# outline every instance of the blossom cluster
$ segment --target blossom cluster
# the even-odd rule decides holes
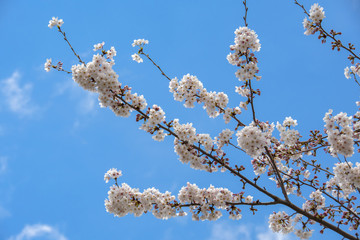
[[[220,149],[226,144],[228,144],[234,133],[234,132],[229,129],[224,129],[219,135],[218,137],[215,137],[215,142],[219,149]]]
[[[132,55],[131,56],[133,61],[137,61],[135,62],[139,63],[143,62],[143,60],[140,56],[140,55],[136,53]]]
[[[316,26],[321,23],[321,22],[325,17],[325,13],[322,7],[317,4],[317,3],[312,5],[310,11],[309,15],[310,21],[306,18],[303,21],[303,26],[305,30],[304,34],[306,35],[310,35],[315,33],[317,29],[317,27]]]
[[[269,216],[269,228],[274,232],[280,232],[284,234],[288,234],[292,232],[294,228],[293,229],[292,221],[291,217],[286,213],[283,211],[281,212],[275,212]]]
[[[323,7],[319,6],[320,5],[316,3],[312,5],[310,10],[310,14],[309,18],[316,24],[320,23],[325,17],[325,13],[323,9]]]
[[[251,125],[245,127],[236,133],[238,145],[240,147],[250,156],[254,158],[258,157],[261,154],[265,151],[265,147],[269,146],[271,142],[270,141],[272,130],[271,128],[269,131],[263,131],[258,128],[258,127]]]
[[[285,145],[291,146],[295,144],[299,139],[300,135],[298,131],[296,130],[290,129],[291,126],[295,127],[297,124],[297,120],[294,120],[290,117],[286,117],[285,121],[284,119],[282,126],[278,121],[276,127],[280,133],[280,140],[284,142]]]
[[[256,75],[259,71],[257,64],[256,58],[248,56],[250,49],[254,52],[256,51],[260,51],[261,46],[257,34],[253,31],[246,27],[239,27],[235,32],[235,38],[234,43],[236,44],[230,46],[230,50],[236,52],[228,54],[227,59],[230,64],[240,67],[240,68],[235,74],[237,78],[241,81],[245,81],[250,80],[255,77],[259,81],[261,77]],[[241,59],[245,55],[248,57],[245,59]]]
[[[141,47],[149,43],[149,41],[144,39],[138,39],[133,41],[132,46],[134,47],[138,46]],[[139,63],[143,62],[143,60],[138,53],[136,53],[131,56],[134,62],[135,61]]]
[[[252,62],[250,62],[247,64],[242,66],[235,74],[236,77],[241,81],[245,81],[250,80],[254,77],[256,77],[256,73],[260,72],[259,71],[259,70],[256,63]],[[259,80],[260,80],[260,78],[256,78]]]
[[[224,112],[223,118],[226,124],[230,122],[230,121],[233,116],[240,115],[241,113],[242,112],[240,107],[247,109],[247,105],[242,102],[239,105],[239,107],[231,108],[226,108]]]
[[[122,171],[120,170],[118,170],[114,168],[113,168],[109,170],[105,173],[104,177],[104,181],[105,179],[106,183],[111,179],[115,179],[115,181],[118,177],[122,176]]]
[[[310,194],[310,198],[314,200],[308,200],[304,203],[302,207],[303,209],[304,210],[308,212],[311,211],[313,211],[321,209],[325,207],[325,198],[326,197],[322,196],[322,192],[318,190],[316,190]]]
[[[356,75],[360,76],[360,64],[358,63],[354,66],[346,67],[344,70],[344,74],[347,79],[350,79],[351,78],[350,74],[353,74],[354,76]]]
[[[146,121],[145,125],[148,127],[153,127],[165,121],[165,113],[162,109],[162,108],[157,105],[154,104],[150,110],[149,111],[148,118]]]
[[[283,212],[275,212],[269,216],[269,228],[274,232],[285,234],[290,234],[288,233],[294,232],[295,235],[301,239],[309,239],[312,235],[314,230],[294,229],[295,225],[301,220],[302,216],[301,214],[297,214],[294,218],[291,218],[286,212],[282,211]]]
[[[132,188],[124,182],[121,186],[113,185],[108,192],[108,199],[105,200],[105,205],[107,212],[111,213],[118,217],[124,216],[130,213],[136,216],[140,216],[144,213],[152,210],[153,215],[161,219],[167,219],[176,216],[176,210],[171,207],[170,203],[174,201],[175,197],[170,192],[160,193],[158,189],[152,188],[147,189],[141,192],[137,189]]]
[[[185,100],[184,106],[188,108],[193,108],[195,102],[202,103],[204,104],[203,108],[206,109],[208,115],[213,118],[217,117],[220,113],[219,109],[225,109],[227,106],[229,100],[227,95],[222,92],[208,92],[203,86],[202,82],[195,76],[188,74],[184,75],[180,82],[179,82],[177,78],[172,79],[169,84],[169,90],[173,95],[176,101],[181,101]]]
[[[52,18],[49,22],[48,26],[49,28],[53,28],[54,26],[61,27],[62,24],[64,23],[62,19],[59,20],[58,17],[52,17]]]
[[[231,51],[235,51],[238,53],[245,53],[250,49],[255,52],[256,51],[260,51],[261,45],[257,35],[254,30],[252,30],[247,27],[239,27],[239,28],[235,30],[235,38],[234,42],[235,44],[230,46]],[[234,56],[233,54],[230,55]],[[238,64],[233,64],[236,65]]]
[[[230,45],[230,50],[235,52],[227,54],[227,59],[229,63],[240,68],[235,72],[235,75],[243,85],[235,87],[235,92],[248,99],[246,102],[240,102],[240,107],[247,110],[247,106],[253,99],[253,93],[260,94],[260,91],[254,91],[251,87],[250,81],[254,78],[257,80],[261,80],[261,76],[258,76],[259,69],[257,65],[257,59],[251,51],[252,50],[253,52],[260,51],[261,45],[258,38],[257,34],[252,30],[247,27],[240,27],[235,30],[235,36],[234,45]],[[225,121],[227,124],[230,120],[231,116],[237,109],[240,110],[240,108],[238,108],[233,111],[229,109],[224,116]]]
[[[94,47],[93,51],[101,50],[103,47],[105,43],[103,42],[101,43],[95,44]]]
[[[174,140],[174,150],[177,154],[179,156],[179,160],[183,163],[190,163],[190,167],[195,169],[209,171],[207,172],[212,172],[218,169],[214,167],[211,167],[208,163],[206,156],[202,154],[199,150],[193,148],[191,144],[198,143],[205,145],[205,150],[209,152],[213,147],[213,141],[208,134],[197,135],[196,130],[191,123],[184,124],[180,124],[178,119],[175,119],[173,122],[174,133],[178,136]]]
[[[155,134],[152,138],[157,141],[163,141],[165,137],[165,134],[163,130],[158,128],[158,124],[159,124],[165,121],[165,113],[162,109],[162,108],[157,105],[154,104],[152,108],[150,110],[150,107],[146,113],[148,117],[145,121],[141,126],[140,129],[142,129],[148,132],[153,133],[157,130],[157,134]]]
[[[234,132],[228,129],[223,130],[219,135],[219,136],[212,139],[209,134],[197,134],[195,129],[191,123],[180,124],[178,119],[172,120],[172,126],[177,137],[174,140],[174,149],[175,153],[179,156],[179,160],[183,163],[190,163],[190,167],[195,169],[208,171],[209,172],[214,172],[218,169],[210,164],[209,165],[208,156],[205,154],[214,150],[218,153],[219,156],[223,155],[223,151],[220,149],[226,144],[228,144]],[[215,149],[215,144],[219,148]],[[193,147],[198,145],[198,148]]]
[[[149,43],[149,41],[144,39],[136,39],[138,40],[134,40],[132,44],[133,47],[138,46],[143,46]]]
[[[253,203],[253,196],[243,197],[243,194],[236,194],[225,188],[216,188],[212,185],[208,188],[201,189],[195,184],[187,183],[179,192],[177,201],[174,195],[167,191],[163,193],[154,188],[149,188],[141,192],[137,189],[131,187],[125,183],[119,185],[113,185],[108,192],[108,197],[105,201],[106,210],[118,217],[124,216],[130,213],[136,216],[140,216],[144,213],[152,211],[154,216],[161,219],[166,219],[177,216],[183,216],[188,215],[181,209],[186,206],[189,207],[193,220],[216,220],[222,216],[221,209],[225,209],[229,210],[229,218],[236,220],[241,219],[241,211],[235,207],[230,207],[234,204],[243,202],[248,203]],[[117,179],[113,175],[119,173],[114,169],[110,169],[105,175],[106,182],[111,178]]]
[[[146,108],[147,104],[145,99],[142,95],[138,96],[137,93],[132,94],[131,88],[127,87],[121,88],[121,84],[118,80],[118,76],[112,68],[114,64],[112,57],[116,55],[116,51],[113,47],[108,51],[105,52],[110,54],[106,57],[100,54],[94,55],[92,61],[86,64],[80,64],[72,66],[72,73],[74,81],[86,90],[100,93],[99,94],[100,107],[108,107],[118,116],[128,117],[133,109],[127,103],[131,103],[132,106],[142,110]],[[125,98],[121,101],[116,97],[120,94]]]
[[[263,156],[263,155],[258,156],[258,157],[251,160],[251,164],[252,164],[255,175],[260,175],[265,173],[266,172],[266,168],[269,164],[268,158]]]
[[[50,58],[51,59],[47,59],[44,65],[44,69],[47,73],[48,72],[52,69],[50,68],[53,68],[59,71],[63,71],[63,64],[62,62],[58,62],[57,65],[52,65],[52,59]]]
[[[335,157],[337,154],[341,154],[345,156],[345,157],[349,157],[353,155],[354,151],[354,147],[353,130],[351,126],[352,122],[352,116],[348,117],[347,114],[342,112],[332,118],[332,110],[330,109],[325,115],[323,119],[326,124],[325,125],[326,130],[325,131],[328,135],[328,139],[330,146],[329,150]],[[337,127],[336,122],[338,125]]]
[[[51,59],[47,59],[44,65],[44,68],[46,72],[49,72],[51,70],[52,64],[52,59],[50,58]]]
[[[229,203],[233,203],[238,202],[242,199],[242,195],[232,193],[232,192],[225,188],[216,188],[212,185],[208,188],[201,189],[195,184],[187,183],[187,186],[181,188],[178,195],[178,198],[181,204],[197,204],[194,206],[190,207],[190,212],[191,210],[193,220],[216,220],[222,216],[222,212],[214,210],[214,208],[223,209],[229,208]],[[239,211],[230,211],[230,218],[238,220],[242,217]],[[249,196],[246,198],[248,202],[252,202],[252,196]]]
[[[350,194],[357,191],[358,188],[360,188],[360,163],[356,162],[356,167],[353,167],[353,163],[349,162],[345,163],[336,163],[334,167],[333,166],[334,177],[329,180],[326,184],[327,188],[325,189],[329,192],[331,192],[334,197],[346,197]],[[338,191],[340,190],[335,186],[339,186],[342,191],[342,193]]]
[[[309,239],[312,235],[314,231],[314,230],[305,231],[302,229],[295,229],[294,232],[295,235],[301,239]]]

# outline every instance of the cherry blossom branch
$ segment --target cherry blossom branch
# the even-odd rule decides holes
[[[352,214],[357,218],[360,220],[360,216],[359,216],[350,209],[344,205],[341,201],[335,198],[329,194],[325,191],[303,181],[298,178],[299,177],[295,178],[293,176],[281,171],[280,171],[283,175],[288,177],[290,179],[294,180],[299,183],[306,186],[313,188],[315,190],[319,190],[325,195],[334,201],[338,203],[341,207],[345,209]],[[340,186],[339,188],[341,189]]]
[[[65,70],[62,68],[57,67],[59,66],[52,65],[50,66],[58,71],[63,72],[64,72],[68,74],[71,74],[72,72]]]
[[[214,161],[218,163],[223,167],[230,171],[234,175],[239,177],[244,180],[244,181],[258,190],[276,201],[282,202],[284,201],[262,188],[247,178],[239,172],[234,170],[234,169],[224,163],[224,161],[210,154],[199,147],[195,145],[191,145],[191,147],[199,151],[203,154],[214,160]],[[145,118],[149,118],[147,115],[138,108],[129,103],[120,95],[115,95],[115,97],[122,101],[122,102],[136,111],[140,114]],[[166,130],[170,135],[172,135],[180,140],[181,140],[176,133],[175,133],[168,127],[166,127],[160,124],[156,125],[162,129]]]
[[[334,45],[335,43],[336,47],[340,47],[346,50],[350,53],[356,58],[359,60],[360,60],[360,58],[357,54],[352,51],[353,48],[351,49],[343,45],[340,40],[336,39],[335,36],[340,34],[342,33],[337,33],[333,31],[329,32],[334,34],[329,34],[322,26],[320,22],[319,26],[321,30],[322,34],[323,33],[328,37],[329,37],[334,40]],[[351,45],[349,42],[349,46]]]
[[[353,76],[356,83],[360,86],[360,83],[358,81],[355,73],[352,73]]]
[[[156,66],[163,76],[167,78],[170,82],[171,80],[171,79],[161,68],[148,54],[144,52],[142,46],[139,51],[139,54],[141,54],[145,56],[152,62],[154,66]],[[235,115],[231,114],[231,118],[233,118],[238,124],[238,126],[247,126],[239,120]],[[225,112],[225,110],[219,106],[216,105],[216,107],[220,110],[220,114],[221,113]],[[200,96],[196,95],[196,96],[200,98]]]
[[[199,147],[195,145],[191,145],[191,147],[199,151],[203,154],[214,160],[214,161],[218,163],[223,167],[230,171],[234,175],[239,177],[245,181],[245,182],[254,187],[261,192],[267,195],[275,200],[279,200],[284,201],[282,200],[276,196],[268,192],[264,189],[260,187],[256,184],[251,181],[243,175],[226,164],[225,165],[224,161],[210,154]],[[125,104],[130,107],[134,110],[141,114],[145,119],[149,118],[146,114],[136,107],[126,101],[125,100],[121,95],[115,95],[115,97],[122,101]],[[156,125],[162,129],[167,131],[170,135],[172,135],[180,140],[181,140],[177,134],[172,131],[169,127],[166,127],[160,124]]]
[[[352,62],[350,63],[354,64],[354,60],[355,58],[359,60],[360,60],[360,56],[356,54],[353,50],[355,50],[355,48],[353,44],[349,43],[348,44],[349,47],[344,46],[340,40],[335,37],[337,35],[341,35],[341,33],[340,32],[336,32],[332,29],[329,34],[322,26],[322,22],[321,21],[315,25],[319,28],[314,30],[314,33],[319,30],[320,30],[320,34],[318,38],[320,39],[323,38],[322,43],[326,42],[325,38],[327,37],[331,38],[334,42],[332,42],[332,47],[333,51],[336,47],[339,51],[341,47],[342,48],[349,52],[351,55],[347,58]],[[300,7],[301,7],[305,14],[309,17],[310,17],[310,15],[302,4],[301,4],[296,0],[294,0],[294,3]],[[358,85],[360,85],[356,80],[354,81],[356,81]]]
[[[240,202],[236,203],[232,202],[226,202],[225,201],[226,205],[233,206],[238,206],[242,205],[247,206],[262,206],[277,205],[281,203],[275,201],[267,202],[262,202],[256,201],[254,202],[248,203],[244,202]],[[180,204],[175,206],[178,207],[186,207],[195,206],[199,206],[202,204],[196,203],[190,203],[188,204]]]
[[[251,84],[251,80],[249,80],[250,96],[250,100],[249,98],[250,102],[252,111],[253,120],[255,124],[257,124],[257,120],[255,115],[255,111],[253,99],[254,99],[253,90]]]
[[[317,150],[324,147],[328,147],[330,145],[322,145],[317,147],[304,150],[289,154],[290,156],[299,154],[304,153],[310,152],[316,150]]]
[[[72,72],[62,69],[56,69],[59,71],[66,72],[64,73],[71,74]]]
[[[276,165],[274,159],[272,155],[267,147],[265,147],[266,153],[269,158],[270,158],[270,162],[272,166],[272,167],[275,171],[276,178],[277,178],[282,191],[283,195],[288,203],[289,202],[290,202],[288,195],[285,189],[284,183],[280,174],[279,170]]]
[[[68,44],[70,48],[76,57],[78,58],[79,62],[85,65],[85,61],[84,63],[78,54],[77,54],[68,40],[66,36],[65,32],[62,31],[60,26],[57,26],[58,30],[63,36],[64,39]]]
[[[320,167],[320,164],[318,165],[313,164],[301,158],[298,159],[301,160],[304,164],[305,165],[309,165],[313,167],[319,171],[320,170],[325,172],[331,176],[334,176],[334,174],[327,170]]]
[[[279,184],[280,186],[284,197],[287,202],[291,202],[290,201],[287,195],[282,178],[280,175],[279,170],[278,170],[273,157],[267,147],[265,147],[266,153],[269,156],[272,167],[275,171],[277,180],[278,178]],[[253,103],[254,96],[254,92],[251,85],[251,79],[248,80],[250,91],[250,98],[249,98],[251,106],[254,124],[258,125],[258,124],[255,113],[254,102]],[[245,9],[245,16],[243,17],[245,24],[246,28],[248,26],[247,21],[247,13],[248,9],[246,5],[246,0],[243,1],[243,2]],[[248,53],[249,55],[249,49],[247,49],[245,55],[246,59],[246,63],[249,64],[250,60],[249,59]]]
[[[170,82],[171,80],[164,72],[160,67],[160,66],[155,63],[152,58],[150,58],[149,54],[147,54],[144,52],[142,47],[141,47],[138,53],[143,55],[147,57],[153,64],[154,65],[157,67],[164,77],[166,77]]]
[[[261,206],[276,205],[280,204],[279,202],[275,201],[268,202],[264,202],[254,201],[256,202],[246,203],[247,202],[234,203],[226,202],[227,204],[235,206],[240,205],[257,206]]]
[[[236,171],[226,164],[221,160],[214,156],[208,153],[199,147],[194,145],[191,146],[196,149],[215,161],[220,164],[234,175],[239,177],[247,183],[258,190],[271,198],[276,202],[280,204],[284,205],[305,216],[310,219],[315,221],[330,229],[347,238],[355,240],[357,238],[351,235],[339,228],[325,221],[321,218],[315,216],[309,213],[298,207],[289,201],[287,199],[286,201],[281,199],[275,195],[272,194],[263,188],[262,188],[255,183],[251,181],[243,175],[240,172]],[[128,105],[144,116],[148,116],[140,110],[124,100],[122,96],[118,96],[123,102],[123,103]],[[178,138],[178,136],[167,127],[165,127],[160,124],[158,124],[159,127],[165,130],[170,134]]]
[[[245,153],[246,153],[243,149],[237,146],[230,142],[228,144],[241,151]]]
[[[310,16],[310,15],[305,8],[305,7],[298,2],[296,1],[298,0],[294,0],[295,4],[301,7],[306,15],[309,16]]]
[[[292,203],[288,203],[288,205],[287,206],[292,209],[298,213],[303,215],[312,220],[313,220],[326,227],[341,235],[345,238],[347,238],[353,240],[357,240],[358,238],[353,236],[350,234],[341,229],[337,226],[335,226],[326,221],[319,217],[317,217],[298,207]]]
[[[212,146],[211,151],[206,148],[206,145],[200,144],[200,139],[198,143],[195,141],[189,142],[180,138],[175,127],[173,132],[172,128],[172,121],[167,123],[165,120],[154,125],[153,130],[147,131],[152,134],[159,129],[165,130],[167,134],[173,136],[181,144],[182,144],[188,147],[184,150],[199,156],[205,156],[206,161],[203,161],[202,164],[207,164],[211,165],[215,163],[228,170],[235,176],[239,177],[244,186],[248,184],[260,192],[273,199],[275,201],[269,202],[252,202],[248,203],[244,202],[237,203],[233,203],[233,205],[248,205],[252,206],[261,205],[273,205],[280,204],[285,206],[306,217],[319,223],[325,227],[334,231],[346,238],[353,239],[358,239],[338,227],[342,224],[342,219],[337,227],[328,222],[323,219],[324,217],[316,212],[312,213],[297,206],[290,201],[286,193],[284,181],[281,175],[285,176],[289,176],[290,180],[295,180],[297,184],[311,187],[317,190],[320,190],[313,185],[313,181],[309,184],[300,180],[299,177],[295,178],[291,175],[285,173],[279,170],[276,164],[274,156],[266,146],[265,149],[266,153],[269,158],[272,168],[286,200],[280,198],[257,184],[257,177],[252,181],[240,172],[244,169],[238,168],[232,168],[228,163],[228,159],[223,157],[222,155],[215,155],[216,150]],[[109,88],[106,93],[104,90],[98,92],[107,96],[109,101],[112,100],[117,104],[123,106],[125,105],[139,114],[144,121],[149,120],[151,115],[147,111],[145,114],[142,110],[141,105],[134,105],[134,100],[127,100],[128,96],[126,91],[131,89],[126,86],[122,90],[121,86],[115,85],[120,88]],[[253,103],[254,93],[251,86],[251,80],[248,80],[249,87],[251,92],[249,100],[252,106],[254,123],[263,130],[260,122],[256,119],[254,107]],[[101,69],[96,69],[100,71],[112,70],[110,63],[105,60],[101,61],[98,59],[100,63]],[[58,26],[59,31],[63,34],[65,40],[68,44],[75,55],[83,65],[86,65],[77,54],[67,39],[65,33],[61,31],[60,26]],[[170,79],[154,61],[148,57],[151,62],[155,65],[168,80]],[[326,193],[323,193],[340,204],[346,204],[341,201],[332,197]],[[97,91],[101,85],[99,84],[91,89]],[[247,13],[246,0],[244,0],[244,4]],[[80,68],[86,68],[86,66],[77,65]],[[246,53],[247,63],[250,62]],[[347,199],[349,205],[352,199]],[[91,81],[96,82],[94,78],[91,78]],[[244,18],[246,26],[246,13]],[[345,205],[343,209],[348,209]],[[353,215],[358,218],[357,214]],[[110,96],[106,95],[110,92]],[[207,150],[202,149],[203,146]],[[119,187],[116,181],[116,186]],[[310,221],[308,220],[305,225]],[[118,84],[117,80],[115,84]],[[137,201],[134,197],[134,201]],[[354,212],[348,211],[350,213]]]

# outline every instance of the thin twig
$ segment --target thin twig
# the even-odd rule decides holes
[[[62,31],[60,26],[58,26],[58,31],[62,34],[64,39],[68,44],[75,56],[78,58],[79,62],[80,62],[85,65],[85,62],[82,61],[80,57],[75,51],[70,43],[67,38],[65,32]]]
[[[237,149],[242,151],[242,152],[246,153],[244,150],[230,142],[229,141],[229,145],[230,145]]]
[[[143,52],[143,48],[142,47],[139,51],[139,53],[146,56],[159,70],[162,74],[164,76],[170,81],[172,80],[164,73],[164,72],[160,67],[160,66],[155,63],[150,57],[149,54],[147,54]]]
[[[342,207],[348,211],[352,214],[357,218],[360,220],[360,216],[359,216],[355,213],[349,208],[345,206],[342,202],[336,199],[325,191],[318,188],[301,180],[298,178],[294,178],[293,176],[281,171],[280,171],[282,174],[288,177],[290,178],[288,179],[292,179],[302,184],[312,188],[315,190],[319,190],[325,195],[334,201],[340,204],[341,206]]]
[[[243,3],[245,8],[245,12],[244,17],[243,17],[246,28],[248,25],[247,20],[247,16],[248,8],[246,4],[246,0],[244,0]]]
[[[274,159],[272,155],[268,149],[269,148],[265,147],[266,153],[269,156],[271,165],[275,172],[276,178],[277,178],[283,194],[287,202],[290,202],[288,195],[285,189],[284,183],[281,176],[279,171],[277,167]]]

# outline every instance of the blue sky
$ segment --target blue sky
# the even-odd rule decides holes
[[[137,50],[131,47],[133,39],[144,38],[150,41],[146,49],[170,77],[181,77],[188,73],[196,75],[208,90],[223,91],[230,96],[230,105],[235,106],[242,100],[233,90],[239,84],[233,73],[237,70],[227,62],[226,57],[234,38],[234,30],[243,24],[243,7],[240,0],[212,1],[195,0],[191,1],[154,0],[122,1],[31,1],[0,1],[0,20],[2,55],[0,81],[0,239],[11,240],[34,239],[71,240],[92,239],[161,239],[166,240],[185,239],[244,239],[249,240],[292,239],[271,234],[267,228],[267,216],[274,210],[286,210],[282,208],[262,209],[255,217],[244,207],[242,221],[231,221],[225,216],[217,222],[193,222],[190,217],[161,221],[149,214],[136,219],[132,215],[117,219],[105,212],[104,203],[109,185],[103,181],[103,175],[111,167],[123,170],[122,181],[141,189],[155,186],[161,191],[171,190],[175,195],[187,182],[195,183],[202,188],[210,185],[227,187],[234,192],[241,192],[241,184],[226,173],[209,174],[191,169],[177,160],[171,138],[159,143],[152,140],[150,135],[139,129],[133,115],[126,119],[115,117],[109,109],[99,109],[96,94],[90,94],[75,86],[69,75],[53,71],[46,73],[42,68],[47,57],[63,63],[66,70],[77,61],[57,31],[47,27],[50,17],[57,16],[64,20],[63,28],[74,47],[83,59],[91,61],[93,44],[104,41],[106,48],[115,47],[117,51],[115,70],[120,81],[133,87],[134,91],[144,95],[149,105],[159,104],[167,114],[167,119],[179,118],[183,122],[193,122],[198,133],[210,133],[213,138],[225,127],[234,127],[234,122],[226,126],[221,118],[209,119],[201,106],[186,110],[181,103],[173,101],[168,89],[168,81],[147,61],[141,64],[131,61],[131,55]],[[344,78],[343,69],[349,65],[346,53],[332,51],[329,43],[323,44],[313,36],[304,36],[302,24],[304,13],[291,1],[248,0],[248,24],[260,36],[261,50],[257,55],[262,79],[254,87],[262,89],[262,96],[255,99],[257,117],[264,121],[276,122],[290,116],[298,120],[300,133],[305,137],[310,129],[323,129],[323,116],[330,107],[336,113],[343,111],[352,114],[356,111],[355,101],[358,101],[358,87],[353,81]],[[360,30],[358,26],[360,5],[360,0],[326,1],[318,1],[325,11],[324,27],[343,32],[342,40],[359,45]],[[230,151],[233,161],[249,165],[250,158]],[[241,117],[248,124],[251,114],[246,111]],[[308,10],[313,2],[302,1]],[[333,161],[325,155],[323,162]]]

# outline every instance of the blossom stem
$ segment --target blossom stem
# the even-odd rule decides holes
[[[68,40],[66,36],[65,32],[62,31],[60,26],[59,28],[58,26],[58,31],[62,34],[64,39],[68,44],[75,56],[78,58],[79,62],[80,62],[85,65],[85,61],[84,63],[78,54],[77,54]]]
[[[276,175],[277,178],[283,194],[287,202],[291,202],[290,201],[288,197],[287,193],[284,186],[284,183],[281,176],[279,172],[279,170],[276,165],[274,159],[272,155],[267,147],[265,147],[266,153],[269,156],[272,167],[275,171]]]
[[[248,25],[247,20],[247,16],[248,8],[246,4],[246,0],[243,1],[243,2],[245,9],[245,13],[243,19],[244,19],[244,23],[247,28]]]
[[[164,76],[170,81],[172,80],[164,73],[164,72],[159,65],[156,64],[152,59],[153,58],[150,58],[149,54],[144,53],[143,50],[144,49],[140,49],[139,53],[147,57],[159,70],[162,74]]]

